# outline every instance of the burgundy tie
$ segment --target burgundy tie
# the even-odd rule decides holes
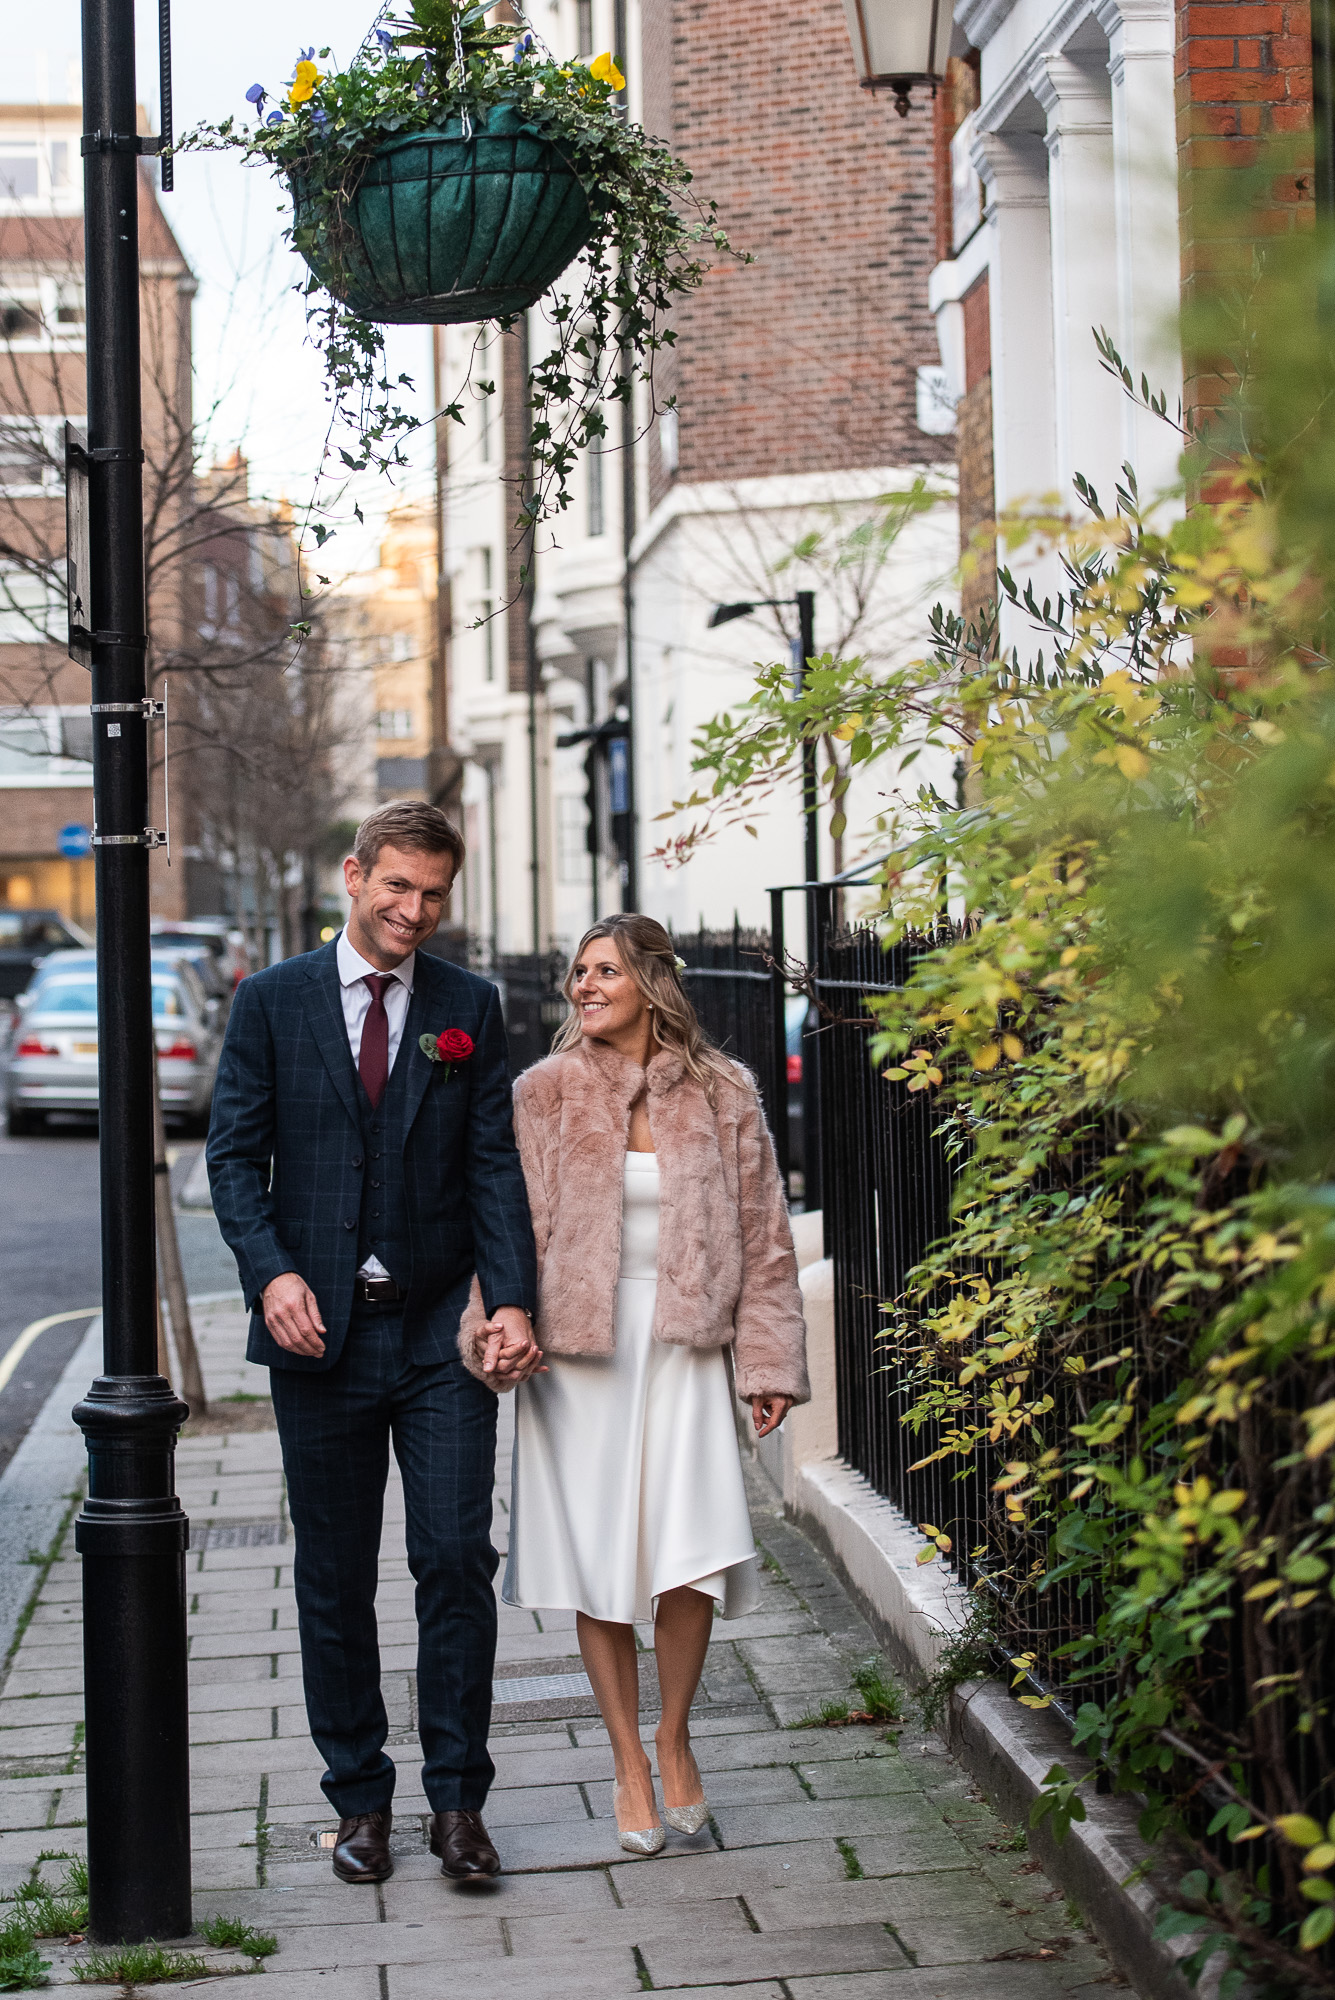
[[[371,1005],[363,1023],[358,1062],[359,1073],[373,1110],[377,1108],[384,1092],[389,1070],[389,1028],[384,996],[393,975],[366,975],[364,981],[371,993]]]

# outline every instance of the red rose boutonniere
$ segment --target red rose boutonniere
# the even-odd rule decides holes
[[[473,1039],[464,1031],[459,1029],[447,1029],[438,1035],[424,1034],[419,1038],[419,1047],[431,1063],[443,1066],[445,1079],[449,1078],[455,1064],[469,1061],[474,1051]]]

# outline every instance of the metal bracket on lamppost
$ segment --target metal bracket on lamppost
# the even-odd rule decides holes
[[[160,147],[136,133],[134,0],[83,0],[84,177],[87,433],[66,429],[69,651],[92,675],[93,730],[104,1368],[74,1412],[88,1451],[88,1493],[75,1524],[75,1544],[82,1558],[89,1930],[100,1943],[184,1936],[191,1928],[185,1561],[190,1526],[174,1490],[174,1444],[188,1410],[157,1370],[152,993],[149,918],[149,853],[167,838],[149,824],[148,729],[163,707],[147,695],[139,297],[139,157]]]

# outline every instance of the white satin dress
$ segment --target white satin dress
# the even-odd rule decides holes
[[[745,1495],[727,1366],[722,1348],[692,1348],[655,1341],[652,1336],[657,1284],[659,1173],[655,1154],[628,1152],[625,1158],[621,1265],[617,1291],[615,1352],[607,1357],[548,1356],[547,1371],[518,1386],[509,1552],[502,1593],[505,1602],[530,1609],[578,1609],[598,1619],[623,1623],[650,1621],[660,1594],[685,1584],[713,1597],[725,1616],[740,1616],[758,1607],[760,1592],[754,1544]]]

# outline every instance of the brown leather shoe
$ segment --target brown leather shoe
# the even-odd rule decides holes
[[[333,1851],[333,1871],[341,1880],[354,1884],[373,1884],[387,1879],[392,1875],[394,1866],[389,1846],[393,1812],[385,1809],[377,1812],[344,1817],[340,1820],[337,1841]]]
[[[456,1880],[478,1882],[494,1877],[502,1871],[499,1858],[478,1811],[450,1810],[432,1814],[430,1830],[430,1850],[442,1861],[442,1873]]]

